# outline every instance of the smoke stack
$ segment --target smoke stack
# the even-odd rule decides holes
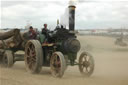
[[[57,26],[59,26],[59,19],[57,19]]]
[[[75,10],[76,6],[72,5],[71,5],[67,8],[69,8],[69,31],[74,32],[75,26]]]

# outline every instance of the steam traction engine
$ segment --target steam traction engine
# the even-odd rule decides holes
[[[59,27],[58,26],[55,30],[48,33],[49,37],[45,37],[47,38],[47,43],[44,43],[43,38],[44,40],[43,34],[39,34],[39,36],[38,40],[30,40],[26,43],[25,50],[25,63],[27,70],[31,73],[39,73],[43,65],[44,66],[50,66],[52,75],[56,77],[62,77],[67,67],[67,65],[72,65],[70,66],[78,65],[79,67],[80,72],[84,75],[88,77],[89,76],[93,73],[94,67],[94,62],[93,58],[89,53],[85,52],[82,53],[79,58],[79,62],[77,62],[75,61],[77,57],[76,57],[78,52],[80,49],[80,42],[78,41],[74,31],[75,17],[75,6],[69,6],[69,15],[70,13],[69,22],[69,29],[64,28],[63,26]]]
[[[124,38],[125,40],[124,35],[122,31],[121,34],[117,39],[116,38],[115,45],[118,45],[124,47],[128,46],[126,42],[124,42]]]

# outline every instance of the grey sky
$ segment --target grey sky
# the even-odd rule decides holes
[[[25,24],[26,26],[26,21],[30,21],[34,27],[41,28],[43,25],[43,23],[48,23],[49,27],[54,29],[55,25],[56,27],[56,22],[58,18],[59,20],[61,16],[64,15],[65,10],[68,6],[68,4],[69,0],[40,0],[32,1],[28,0],[24,1],[23,0],[17,1],[18,0],[13,1],[7,0],[9,1],[5,0],[1,2],[1,27],[11,27],[9,28],[17,27],[24,28]],[[99,28],[107,28],[111,27],[116,28],[124,27],[128,28],[128,23],[127,25],[128,19],[128,0],[78,0],[80,1],[74,0],[77,1],[76,7],[76,29]]]

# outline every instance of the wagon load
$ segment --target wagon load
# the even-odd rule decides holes
[[[20,33],[20,29],[14,29],[10,30],[6,32],[0,33],[0,64],[2,64],[2,66],[6,67],[10,67],[15,63],[13,62],[18,61],[14,59],[16,58],[14,54],[15,54],[15,52],[22,49],[23,51],[24,47],[24,44],[23,46],[24,40],[24,38],[22,37],[24,34],[25,33]],[[17,59],[19,60],[23,60],[23,58],[21,59]]]
[[[18,46],[22,43],[22,39],[20,34],[20,30],[18,29],[14,29],[3,33],[0,33],[0,49],[3,49],[6,45],[7,47],[5,48],[14,48],[12,47],[18,48]]]

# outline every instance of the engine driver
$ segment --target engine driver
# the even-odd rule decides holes
[[[48,39],[49,35],[48,34],[49,30],[47,28],[47,24],[44,24],[44,28],[42,30],[42,34],[46,35],[45,36],[45,38],[44,42],[48,42]]]

